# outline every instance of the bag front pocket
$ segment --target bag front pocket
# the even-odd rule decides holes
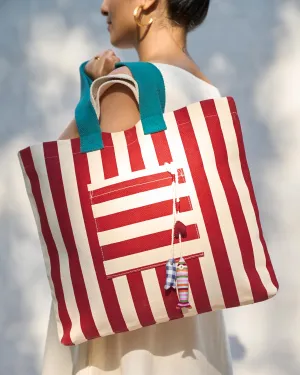
[[[113,184],[91,191],[91,202],[107,278],[112,278],[134,272],[152,268],[164,264],[171,256],[177,258],[182,255],[188,258],[201,256],[195,242],[199,237],[198,229],[194,215],[183,170],[178,169],[178,196],[180,200],[180,220],[185,224],[187,231],[187,236],[182,240],[182,244],[176,243],[172,247],[172,228],[174,224],[173,211],[173,194],[172,175],[168,172],[159,172]]]

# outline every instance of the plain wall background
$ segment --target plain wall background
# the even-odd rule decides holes
[[[236,375],[300,375],[300,351],[300,278],[299,272],[300,256],[299,246],[300,238],[299,162],[300,114],[300,0],[213,0],[209,16],[204,25],[189,37],[189,50],[202,69],[223,94],[232,96],[236,99],[242,123],[248,157],[270,253],[281,287],[279,295],[271,301],[226,312],[227,329],[230,339]],[[39,375],[40,371],[50,304],[50,295],[33,217],[26,194],[16,154],[18,150],[30,144],[56,138],[71,119],[79,96],[78,65],[110,45],[105,23],[99,14],[100,0],[0,0],[0,236],[0,375]],[[136,60],[136,54],[131,51],[117,51],[123,60]]]

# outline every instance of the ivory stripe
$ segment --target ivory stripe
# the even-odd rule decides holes
[[[104,174],[103,170],[101,152],[99,151],[95,151],[87,154],[88,161],[90,168],[90,175],[91,181],[93,185],[101,185],[103,180],[104,180]]]
[[[159,164],[157,159],[154,145],[152,139],[151,135],[144,135],[142,124],[143,123],[139,122],[136,127],[137,131],[137,134],[141,147],[142,156],[144,161],[145,167],[147,169],[159,168]]]
[[[142,271],[142,275],[149,302],[152,313],[156,323],[161,323],[169,321],[169,318],[165,306],[162,296],[160,288],[159,283],[155,269],[149,269],[151,270]]]
[[[118,170],[118,174],[120,177],[125,176],[127,176],[131,174],[131,166],[129,156],[126,139],[125,136],[124,132],[119,132],[117,133],[111,133],[115,154],[117,165]]]
[[[139,320],[135,307],[130,289],[127,278],[127,276],[122,276],[114,279],[113,281],[115,288],[119,304],[125,321],[127,326],[128,330],[134,330],[142,327]]]

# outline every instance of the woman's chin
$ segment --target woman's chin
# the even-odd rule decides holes
[[[116,48],[123,49],[129,49],[134,47],[134,43],[131,42],[125,39],[123,38],[125,37],[121,37],[112,31],[110,33],[110,44]]]
[[[119,45],[118,40],[114,38],[113,37],[111,34],[110,38],[110,42],[113,47],[120,48]]]

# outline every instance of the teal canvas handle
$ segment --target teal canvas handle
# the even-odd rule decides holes
[[[100,128],[98,119],[96,113],[90,100],[90,88],[92,83],[92,79],[85,73],[85,67],[88,62],[84,62],[80,67],[79,71],[80,73],[81,91],[80,100],[76,107],[75,112],[75,118],[80,138],[80,150],[84,153],[98,150],[104,147]]]
[[[138,85],[139,95],[139,107],[142,125],[145,135],[162,131],[167,129],[163,114],[165,110],[166,99],[164,81],[161,73],[157,67],[150,63],[145,62],[123,63],[121,62],[116,64],[116,68],[123,66],[128,67]],[[90,100],[90,89],[92,81],[85,72],[85,66],[87,61],[80,66],[81,94],[80,100],[75,110],[75,118],[77,125],[80,138],[80,146],[81,152],[85,153],[98,150],[104,148],[99,121]]]

